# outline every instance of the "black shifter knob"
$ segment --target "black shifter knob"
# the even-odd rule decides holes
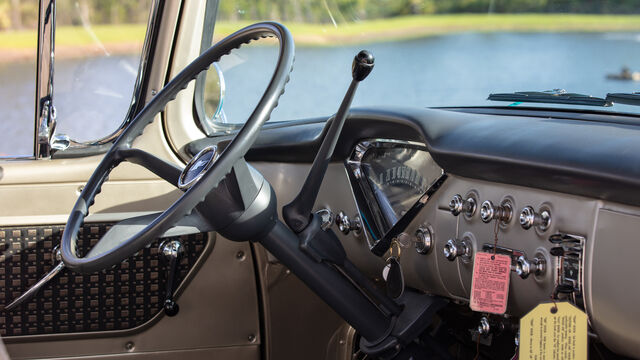
[[[361,81],[365,79],[369,74],[372,70],[374,66],[374,57],[371,53],[366,50],[361,50],[356,56],[353,61],[352,68],[352,72],[353,80],[357,81]]]

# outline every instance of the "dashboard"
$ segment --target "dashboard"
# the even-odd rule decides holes
[[[634,268],[640,248],[640,163],[640,129],[637,119],[621,115],[574,113],[568,111],[531,109],[419,109],[383,108],[354,110],[345,125],[316,204],[317,209],[328,209],[350,225],[335,227],[349,258],[372,279],[380,279],[392,242],[399,245],[395,253],[402,268],[407,286],[420,291],[445,297],[458,304],[469,304],[475,255],[482,251],[493,251],[511,257],[509,293],[504,319],[516,320],[541,303],[548,302],[554,293],[581,308],[588,314],[591,334],[616,353],[632,357],[640,353],[640,311],[640,293]],[[287,189],[299,189],[292,179],[304,179],[326,128],[326,119],[299,122],[294,126],[265,128],[247,157],[269,180],[283,204],[292,196]],[[197,152],[206,142],[193,142],[191,152]]]
[[[617,281],[634,284],[633,276],[629,272],[629,265],[635,262],[635,255],[614,249],[629,249],[628,239],[636,237],[640,227],[640,212],[637,208],[578,196],[525,187],[466,178],[443,172],[427,151],[417,151],[414,144],[401,145],[396,141],[389,141],[394,147],[376,147],[374,155],[361,157],[376,169],[360,173],[353,160],[364,144],[370,144],[373,140],[367,139],[358,143],[344,165],[356,210],[351,215],[351,222],[361,221],[361,231],[344,233],[343,241],[351,254],[368,250],[383,261],[392,255],[388,243],[383,251],[375,247],[391,228],[430,187],[415,184],[432,184],[443,175],[445,179],[428,198],[415,216],[393,237],[402,249],[399,258],[408,286],[429,293],[441,295],[463,304],[469,304],[475,253],[483,251],[508,255],[511,259],[511,278],[505,318],[519,319],[540,303],[549,302],[552,295],[575,304],[588,314],[595,334],[616,352],[631,355],[640,349],[640,339],[632,335],[639,332],[637,319],[621,309],[635,309],[633,302],[639,300],[638,288],[621,288],[614,285]],[[379,181],[400,165],[421,173],[401,181]],[[371,266],[372,260],[350,255],[363,261],[358,266],[370,269],[370,277],[380,277],[383,262]],[[391,214],[379,217],[371,216],[371,209],[384,214],[385,209],[391,209]],[[408,158],[420,166],[413,167],[405,165]],[[427,179],[424,183],[410,179]],[[378,143],[390,140],[376,139]]]

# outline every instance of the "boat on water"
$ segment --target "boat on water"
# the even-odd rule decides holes
[[[615,80],[630,81],[640,81],[640,72],[636,71],[632,71],[627,67],[623,67],[619,73],[615,73],[607,74],[607,79]]]

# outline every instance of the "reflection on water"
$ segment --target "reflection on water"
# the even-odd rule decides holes
[[[362,48],[370,49],[377,59],[372,73],[360,86],[353,106],[378,105],[423,106],[502,105],[507,103],[485,101],[488,93],[530,90],[545,90],[558,88],[604,97],[607,92],[636,92],[640,83],[606,80],[606,74],[619,72],[623,64],[640,71],[640,44],[637,40],[637,34],[569,33],[558,34],[496,33],[465,33],[398,42],[347,46],[331,48],[297,48],[292,79],[271,119],[278,120],[319,116],[335,113],[351,79],[350,66],[354,55]],[[271,59],[268,66],[237,66],[225,71],[226,85],[225,111],[229,119],[243,121],[250,113],[246,106],[255,104],[266,83],[264,79],[273,66]],[[240,49],[248,63],[252,59],[275,58],[274,49],[254,46]],[[627,112],[639,112],[639,107],[616,105],[608,110]],[[251,86],[257,77],[259,85]]]
[[[606,74],[618,72],[624,64],[634,70],[640,70],[640,43],[638,34],[610,33],[535,33],[464,33],[397,42],[331,47],[298,47],[291,81],[271,119],[278,120],[323,116],[335,112],[351,79],[350,68],[353,56],[362,48],[370,49],[376,57],[375,69],[361,86],[354,102],[354,106],[373,105],[433,106],[472,105],[503,105],[485,101],[488,93],[524,90],[545,90],[557,88],[604,97],[607,92],[635,92],[640,83],[606,80]],[[92,58],[84,62],[77,60],[58,61],[56,65],[56,102],[58,110],[59,131],[82,141],[103,136],[114,130],[121,121],[129,104],[137,65],[136,57],[114,57]],[[28,153],[32,150],[34,78],[34,64],[11,64],[0,66],[0,137],[0,153]],[[246,46],[221,62],[226,79],[225,111],[230,121],[241,122],[247,118],[268,81],[275,61],[275,50],[268,46]],[[614,111],[634,112],[639,108],[617,105],[610,109]]]

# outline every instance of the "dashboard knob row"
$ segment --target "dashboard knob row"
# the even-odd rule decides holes
[[[495,205],[492,201],[488,200],[484,201],[480,207],[480,217],[483,222],[488,223],[494,220],[497,220],[504,224],[511,222],[514,210],[510,200],[506,199],[499,205]],[[551,224],[551,213],[549,209],[544,207],[537,211],[531,206],[525,206],[522,210],[519,216],[519,222],[524,230],[534,227],[543,232],[549,229]],[[477,202],[475,198],[470,196],[465,200],[461,195],[457,194],[452,197],[449,203],[449,211],[455,216],[462,214],[469,218],[475,214],[477,206]]]

